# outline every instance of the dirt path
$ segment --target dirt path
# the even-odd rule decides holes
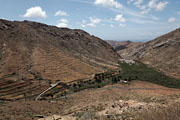
[[[44,91],[35,98],[35,100],[39,100],[37,99],[41,98],[41,96],[50,90],[57,86],[60,82],[57,82],[57,83],[53,85],[49,88]]]

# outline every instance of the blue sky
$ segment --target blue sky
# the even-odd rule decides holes
[[[21,20],[19,21],[28,20],[40,22],[51,25],[54,25],[58,27],[68,27],[74,29],[82,29],[94,35],[106,40],[121,40],[144,41],[151,40],[157,37],[173,30],[180,27],[180,0],[0,0],[0,18],[14,21],[15,20]]]

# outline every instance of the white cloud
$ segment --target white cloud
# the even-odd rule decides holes
[[[45,10],[44,12],[40,6],[35,6],[37,7],[34,7],[27,9],[26,13],[22,16],[25,17],[29,17],[42,18],[46,18],[47,16]]]
[[[127,4],[129,4],[135,1],[136,0],[127,0]]]
[[[68,20],[66,19],[60,19],[60,22],[63,23],[68,23]]]
[[[86,20],[82,20],[81,28],[82,26],[82,28],[86,28],[88,26],[86,25],[87,21]]]
[[[68,24],[66,23],[59,23],[55,26],[63,28],[68,27]]]
[[[156,11],[161,11],[165,9],[165,8],[168,4],[168,2],[166,1],[164,2],[159,2],[156,7]]]
[[[138,8],[145,11],[145,10],[147,7],[147,5],[145,5],[141,4],[145,1],[143,0],[128,0],[127,2],[128,4],[133,3],[133,5],[134,5]]]
[[[117,14],[114,20],[118,22],[126,22],[126,19],[122,16],[124,15],[120,14],[118,16]]]
[[[68,16],[68,14],[64,11],[60,11],[60,10],[56,12],[54,16]]]
[[[90,23],[88,23],[87,26],[94,27],[96,27],[96,24]]]
[[[157,4],[157,0],[150,0],[148,4],[149,8],[155,8]]]
[[[95,0],[94,4],[98,5],[102,5],[106,7],[112,7],[120,9],[124,8],[123,7],[123,5],[117,1],[115,0]]]
[[[142,4],[143,0],[136,0],[134,3],[134,5],[138,5]]]
[[[91,23],[96,24],[100,23],[101,21],[101,19],[97,18],[90,17],[89,20],[90,18]]]
[[[157,11],[161,11],[165,9],[165,8],[168,4],[168,2],[167,1],[161,2],[163,1],[158,2],[158,0],[151,0],[148,5],[151,10],[153,8]]]
[[[119,26],[121,27],[125,27],[127,25],[123,24],[120,23]]]
[[[167,1],[158,0],[127,0],[127,4],[131,4],[132,2],[132,6],[133,5],[140,9],[142,11],[138,12],[134,11],[134,13],[132,12],[130,12],[130,14],[133,13],[132,15],[135,16],[136,14],[136,17],[145,17],[143,18],[147,17],[146,18],[149,16],[144,15],[149,13],[153,10],[158,11],[162,11],[167,7],[168,3],[168,1],[166,0]],[[120,12],[124,14],[126,14],[127,12],[127,15],[130,10],[126,10],[128,9],[124,7],[124,9],[126,9],[124,13],[123,12],[123,10]],[[146,2],[147,1],[147,3],[145,4],[142,2]]]
[[[62,28],[67,27],[68,27],[68,22],[70,22],[66,19],[60,19],[58,24],[55,26],[60,27],[64,27]]]
[[[155,9],[153,10],[159,11],[163,11],[166,7],[168,4],[168,2],[167,1],[163,1],[162,3],[162,1],[158,2],[158,0],[150,0],[147,5],[137,5],[135,6],[139,8],[143,11],[140,12],[140,14],[144,14],[143,15],[148,13],[152,10]]]
[[[96,27],[96,24],[99,24],[102,20],[98,18],[96,18],[90,17],[89,20],[90,18],[90,23],[87,24],[87,26],[94,27]]]
[[[176,22],[176,18],[172,17],[168,19],[169,24],[170,23],[172,23]]]
[[[96,27],[97,24],[101,23],[102,20],[98,18],[90,17],[89,18],[90,22],[88,24],[86,20],[82,20],[81,27],[85,28],[89,26],[90,27]]]
[[[180,15],[180,12],[177,12],[178,15]]]
[[[134,5],[138,8],[144,11],[140,12],[140,14],[144,14],[147,13],[147,9],[146,11],[147,6],[142,4],[144,1],[145,0],[134,0],[133,3],[134,1],[133,5]]]

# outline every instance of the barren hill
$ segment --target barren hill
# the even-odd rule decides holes
[[[139,48],[137,46],[141,45],[145,42],[133,42],[129,40],[125,41],[115,41],[107,40],[106,42],[110,44],[110,45],[114,47],[115,51],[119,53],[120,55],[121,56],[126,59],[130,59],[128,58],[131,57],[131,52],[130,52],[132,48],[137,48],[135,49]]]
[[[119,56],[110,45],[100,39],[96,37],[91,35],[84,31],[75,29],[76,30],[72,30],[67,28],[59,28],[54,26],[50,26],[40,23],[25,21],[21,22],[17,21],[13,21],[0,20],[0,77],[11,74],[14,78],[19,79],[30,79],[30,78],[55,80],[69,81],[90,76],[96,72],[100,72],[108,68],[113,68],[118,60]]]
[[[126,57],[132,59],[137,59],[143,61],[143,62],[152,66],[159,69],[160,70],[171,76],[180,78],[180,29],[176,29],[176,30],[169,33],[165,35],[159,37],[153,40],[143,44],[133,47],[130,48],[126,50]]]
[[[118,46],[122,46],[126,47],[128,45],[132,43],[133,42],[129,40],[125,41],[116,41],[110,40],[106,40],[106,42],[110,44],[112,47],[117,48]]]

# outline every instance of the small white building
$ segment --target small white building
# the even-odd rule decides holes
[[[130,64],[130,65],[135,64],[135,61],[133,60],[119,59],[120,62]]]

